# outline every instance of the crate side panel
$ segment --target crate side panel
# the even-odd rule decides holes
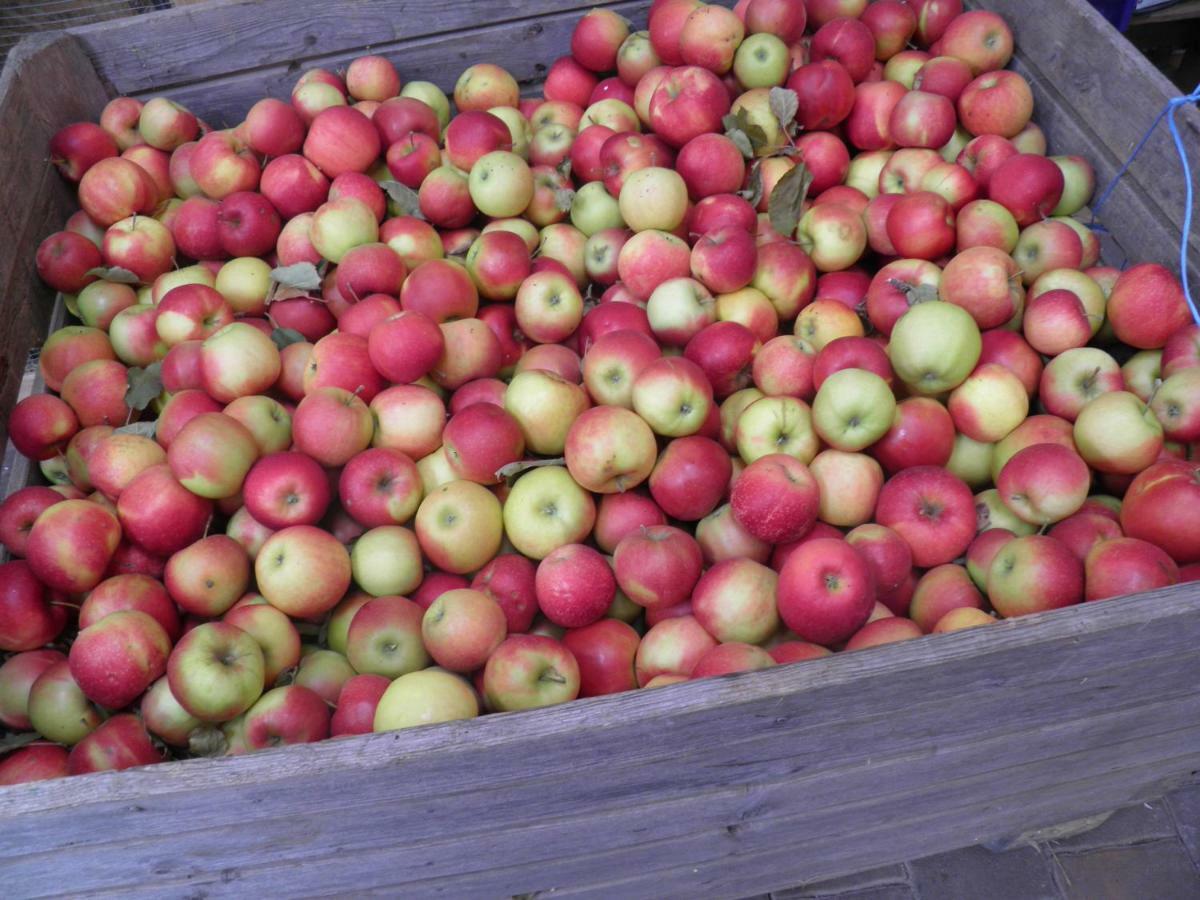
[[[419,3],[408,0],[354,0],[333,4],[310,4],[287,0],[239,0],[177,9],[141,19],[75,29],[95,60],[99,71],[120,93],[136,94],[163,90],[174,95],[174,87],[275,66],[290,68],[293,81],[302,69],[318,66],[342,66],[354,56],[377,52],[394,60],[406,80],[442,75],[444,66],[434,65],[424,68],[410,63],[402,47],[429,36],[457,34],[458,41],[473,41],[475,34],[490,27],[516,22],[534,24],[559,15],[575,22],[581,14],[594,7],[634,8],[631,4],[580,0],[489,0],[485,5],[454,0],[427,0]],[[505,64],[521,49],[510,45],[500,56],[477,56],[477,60]],[[559,41],[545,64],[568,52],[569,43]]]
[[[49,162],[48,142],[59,127],[74,121],[95,119],[108,98],[86,54],[75,39],[64,35],[37,35],[22,42],[11,52],[0,78],[0,118],[8,132],[0,151],[0,209],[3,213],[3,250],[0,254],[0,297],[5,298],[4,325],[0,330],[0,410],[9,411],[16,398],[30,349],[44,341],[53,309],[54,294],[36,276],[35,253],[40,242],[63,223],[76,207],[74,191]],[[0,447],[7,441],[7,414],[0,423]]]
[[[469,870],[522,861],[529,890],[612,879],[615,862],[600,852],[629,853],[670,819],[682,823],[674,834],[697,859],[737,866],[736,855],[770,849],[770,827],[729,844],[720,832],[745,820],[817,817],[799,831],[798,848],[829,834],[854,835],[867,807],[872,821],[899,820],[918,796],[929,816],[954,815],[958,830],[939,831],[919,850],[929,852],[1130,802],[1129,783],[1108,793],[1095,785],[1056,794],[1060,802],[1023,815],[1023,791],[1033,784],[1050,789],[1131,762],[1146,785],[1197,767],[1197,690],[1200,654],[1186,638],[1200,608],[1200,597],[1188,587],[951,636],[736,678],[415,732],[304,747],[233,761],[205,762],[42,785],[0,796],[0,865],[28,892],[36,892],[48,869],[17,849],[37,846],[122,888],[132,876],[100,861],[136,853],[160,878],[218,882],[228,873],[253,881],[268,859],[284,865],[271,876],[316,886],[299,870],[306,855],[383,888],[427,874],[452,891]],[[555,869],[555,860],[587,844],[586,832],[604,822],[591,868]],[[878,864],[890,846],[876,839],[843,858],[843,872]],[[814,863],[819,854],[798,859],[793,878],[840,874]],[[520,846],[497,846],[497,831],[532,829]],[[314,797],[329,821],[318,826],[311,812]],[[193,847],[200,867],[178,868]],[[178,825],[204,822],[204,835]],[[980,833],[961,833],[974,817]]]
[[[430,79],[449,94],[462,71],[473,64],[490,60],[504,66],[524,88],[542,81],[550,64],[565,51],[580,10],[576,9],[508,23],[481,25],[470,32],[433,35],[370,48],[371,52],[386,56],[396,64],[403,80]],[[266,95],[286,99],[303,69],[315,66],[343,69],[362,49],[338,51],[306,60],[302,66],[294,61],[268,62],[257,69],[174,86],[165,93],[194,111],[215,127],[231,127],[241,122],[251,105]],[[607,7],[634,19],[645,14],[645,2],[627,0]],[[155,93],[156,89],[139,92],[144,97]]]

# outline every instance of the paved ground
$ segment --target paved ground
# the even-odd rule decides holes
[[[824,882],[801,886],[770,894],[770,900],[1197,900],[1200,896],[1200,785],[1177,791],[1158,801],[1119,811],[1096,828],[1072,838],[1046,841],[1000,852],[974,847]]]

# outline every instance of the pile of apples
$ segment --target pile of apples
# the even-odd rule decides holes
[[[1177,276],[1158,264],[1103,268],[1096,234],[1076,218],[1095,189],[1092,167],[1078,156],[1048,156],[1025,78],[1008,70],[1013,34],[1001,17],[947,0],[741,0],[733,10],[692,0],[654,0],[645,32],[603,8],[584,15],[534,100],[495,64],[467,68],[449,99],[431,82],[407,82],[379,55],[301,76],[289,100],[261,99],[236,127],[216,131],[167,98],[112,100],[98,122],[64,127],[49,149],[83,207],[37,250],[37,271],[80,321],[52,333],[39,354],[47,392],[20,401],[7,423],[13,445],[40,465],[49,485],[18,489],[0,505],[0,537],[11,559],[0,567],[0,720],[10,731],[0,784],[454,720],[805,660],[1200,579],[1200,337]]]

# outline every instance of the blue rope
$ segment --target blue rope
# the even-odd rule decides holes
[[[1095,231],[1107,231],[1098,220],[1101,211],[1110,198],[1122,178],[1145,147],[1160,123],[1166,118],[1183,169],[1185,189],[1185,211],[1180,248],[1180,276],[1188,306],[1194,321],[1200,326],[1200,311],[1191,293],[1188,276],[1187,255],[1193,218],[1194,198],[1190,163],[1177,118],[1178,111],[1183,107],[1200,103],[1200,84],[1191,93],[1171,99],[1159,114],[1127,159],[1110,181],[1093,207],[1093,219],[1091,226]]]

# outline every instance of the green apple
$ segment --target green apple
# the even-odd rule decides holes
[[[886,433],[891,426],[896,406],[894,395],[884,379],[874,372],[850,367],[833,373],[822,384],[815,397],[812,408],[812,418],[817,434],[832,448],[853,453],[874,443]]]
[[[783,85],[789,74],[791,66],[791,57],[789,47],[775,34],[764,32],[748,35],[738,48],[734,56],[733,73],[744,89],[767,88]]]
[[[394,680],[381,697],[376,708],[373,727],[376,733],[421,725],[475,718],[480,711],[476,694],[464,679],[441,669],[431,668],[402,675]]]
[[[981,335],[976,322],[964,308],[941,301],[928,301],[914,305],[897,320],[891,334],[887,350],[896,374],[915,394],[936,395],[953,389],[966,380],[977,364],[982,350]]]
[[[618,201],[609,194],[602,180],[585,183],[576,191],[572,200],[570,215],[572,224],[584,234],[589,237],[605,229],[623,228],[625,224]]]
[[[410,529],[397,525],[372,528],[361,535],[354,544],[350,554],[353,581],[371,596],[396,595],[407,595],[419,585],[423,577],[422,558],[417,536]]]
[[[584,540],[590,532],[595,521],[596,511],[592,496],[574,481],[566,468],[555,466],[545,466],[528,471],[515,482],[503,505],[503,520],[505,533],[516,550],[532,559],[540,560],[559,547]]]
[[[526,209],[533,198],[534,186],[533,175],[527,163],[518,154],[508,151],[494,151],[479,158],[472,167],[467,181],[471,199],[479,211],[488,216],[500,218],[520,215]]]

